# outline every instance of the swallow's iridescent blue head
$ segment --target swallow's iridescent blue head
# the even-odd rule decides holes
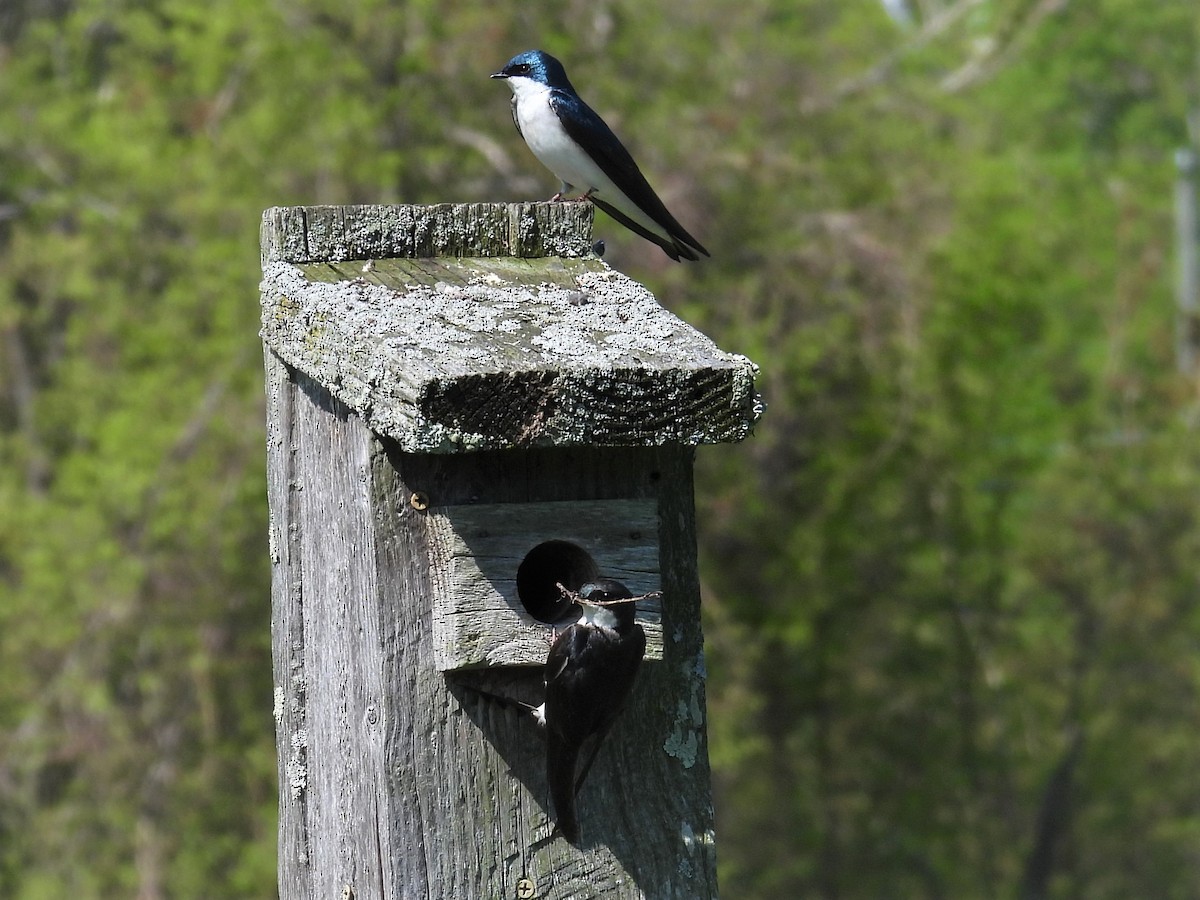
[[[509,79],[524,78],[552,88],[574,91],[562,65],[557,59],[540,50],[530,50],[513,57],[500,71],[491,75],[492,78]]]

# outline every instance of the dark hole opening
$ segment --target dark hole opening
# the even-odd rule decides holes
[[[600,572],[590,554],[575,544],[562,540],[549,540],[537,545],[528,552],[518,567],[516,580],[518,597],[527,612],[538,621],[548,624],[556,624],[566,619],[574,604],[562,595],[558,587],[559,583],[574,591],[598,577]]]

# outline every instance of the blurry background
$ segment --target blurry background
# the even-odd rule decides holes
[[[721,881],[726,897],[1193,897],[1200,894],[1200,458],[1197,377],[1177,369],[1173,284],[1172,151],[1188,142],[1188,111],[1200,103],[1196,0],[582,0],[484,4],[442,0],[2,0],[0,17],[0,897],[262,898],[275,892],[275,802],[257,231],[261,209],[278,204],[542,200],[558,188],[512,129],[507,88],[486,78],[516,52],[538,46],[562,58],[581,93],[623,137],[672,212],[714,252],[712,261],[680,266],[598,213],[609,262],[648,284],[668,307],[760,364],[768,411],[752,440],[698,451],[697,483]]]

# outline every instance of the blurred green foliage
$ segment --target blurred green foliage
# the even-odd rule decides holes
[[[1195,380],[1175,374],[1170,284],[1172,149],[1187,141],[1186,113],[1200,101],[1195,0],[920,0],[909,25],[891,22],[878,0],[790,0],[485,4],[232,0],[7,0],[0,24],[0,897],[264,897],[274,892],[275,813],[261,375],[256,303],[258,214],[288,204],[534,199],[555,189],[510,128],[507,92],[485,77],[515,52],[539,45],[563,58],[577,85],[627,141],[672,211],[715,252],[712,261],[683,267],[598,216],[610,262],[647,282],[667,305],[760,364],[769,410],[753,440],[698,453],[697,489],[710,668],[710,726],[723,890],[728,897],[1187,897],[1199,894],[1200,464]]]

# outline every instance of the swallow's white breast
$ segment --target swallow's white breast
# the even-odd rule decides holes
[[[507,79],[515,100],[516,117],[522,135],[535,157],[565,184],[582,193],[590,190],[652,232],[666,236],[666,232],[626,196],[576,142],[569,137],[549,102],[552,90],[542,83],[526,77],[516,76]]]
[[[522,135],[535,156],[563,182],[581,191],[592,189],[609,193],[615,190],[609,180],[587,154],[566,133],[557,115],[549,105],[550,89],[537,81],[522,77],[513,77],[508,79],[516,100],[516,114]]]

